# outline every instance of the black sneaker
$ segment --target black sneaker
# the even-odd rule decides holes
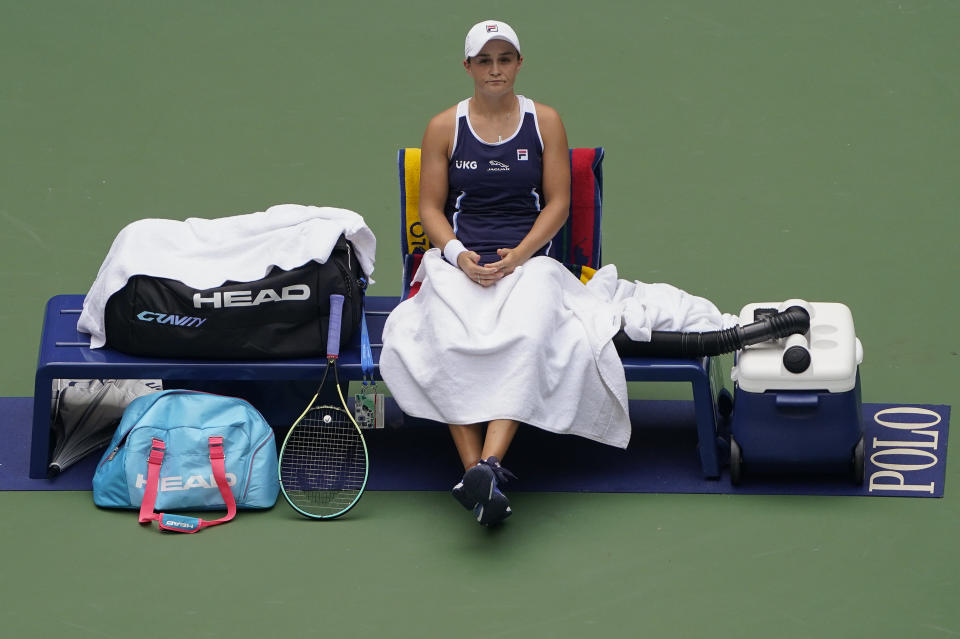
[[[514,475],[500,465],[497,457],[490,457],[467,470],[461,483],[462,487],[461,494],[463,498],[455,492],[454,496],[466,507],[470,500],[475,504],[472,508],[477,520],[481,525],[490,526],[498,524],[512,514],[508,499],[499,488],[499,483],[505,483],[510,479],[515,479]]]
[[[464,482],[461,481],[452,488],[451,493],[456,500],[467,510],[473,510],[478,503],[466,494]]]

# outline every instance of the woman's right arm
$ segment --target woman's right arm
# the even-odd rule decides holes
[[[443,249],[450,240],[455,239],[454,230],[443,213],[448,191],[448,165],[454,127],[455,109],[449,109],[433,118],[428,125],[421,146],[421,165],[419,198],[419,207],[420,219],[432,246]]]

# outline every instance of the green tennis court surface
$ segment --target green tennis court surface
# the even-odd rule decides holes
[[[27,397],[32,389],[42,307],[52,294],[86,292],[113,237],[127,222],[146,217],[222,216],[255,211],[283,202],[346,207],[362,214],[380,239],[373,294],[400,294],[395,149],[419,144],[428,118],[464,97],[471,86],[460,64],[464,31],[479,19],[501,18],[516,27],[525,49],[518,91],[559,109],[572,146],[605,146],[604,262],[618,265],[622,278],[669,282],[735,313],[746,303],[793,298],[847,303],[866,354],[861,370],[864,401],[956,406],[958,402],[956,201],[960,202],[958,4],[929,1],[702,2],[691,0],[495,3],[477,7],[415,0],[403,3],[224,2],[123,3],[54,1],[5,5],[0,22],[0,265],[0,321],[5,335],[0,397]],[[484,531],[443,492],[370,492],[348,518],[329,523],[305,521],[284,505],[198,534],[172,537],[138,526],[132,513],[97,511],[86,492],[0,492],[0,636],[390,637],[948,637],[959,633],[956,466],[952,464],[943,499],[855,499],[795,496],[515,493],[514,514],[500,531]],[[634,398],[683,399],[673,388],[637,386]]]

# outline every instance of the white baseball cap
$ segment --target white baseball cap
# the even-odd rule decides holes
[[[519,40],[514,30],[506,23],[494,20],[478,22],[468,32],[465,41],[465,57],[470,58],[477,55],[487,42],[497,39],[509,42],[520,52]]]

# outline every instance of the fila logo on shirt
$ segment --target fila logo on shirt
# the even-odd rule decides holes
[[[528,161],[528,150],[524,148],[525,149],[517,149],[517,161]]]

